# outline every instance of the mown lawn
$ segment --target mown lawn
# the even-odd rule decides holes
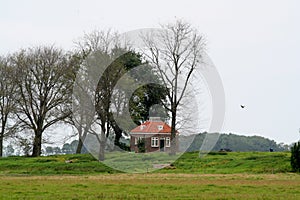
[[[62,176],[52,175],[54,176],[0,176],[0,198],[3,199],[123,199],[200,199],[290,199],[300,199],[300,176],[296,174],[235,174],[212,174],[208,175],[200,174],[167,174],[154,173],[150,174],[123,174],[75,176],[66,175]]]

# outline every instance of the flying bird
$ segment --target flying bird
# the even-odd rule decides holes
[[[245,108],[245,105],[240,105],[241,108]]]

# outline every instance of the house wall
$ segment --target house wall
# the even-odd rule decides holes
[[[163,138],[165,139],[165,143],[164,152],[168,152],[170,151],[170,147],[166,147],[166,137],[167,137],[171,138],[171,134],[169,133],[165,134],[137,134],[131,135],[130,143],[130,147],[131,151],[138,152],[139,152],[138,147],[135,143],[135,138],[139,138],[140,137],[145,139],[145,146],[146,152],[149,152],[160,151],[160,139]],[[152,147],[151,144],[151,138],[153,137],[157,137],[158,139],[158,147]],[[177,143],[178,145],[178,142]],[[178,150],[178,147],[177,148]]]

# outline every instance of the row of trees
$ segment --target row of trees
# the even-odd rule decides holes
[[[44,132],[50,127],[71,115],[70,104],[70,92],[72,89],[72,82],[75,76],[76,68],[79,64],[78,60],[75,54],[66,53],[61,50],[51,46],[52,47],[39,47],[22,50],[6,57],[2,57],[0,63],[1,83],[0,87],[1,111],[0,155],[2,155],[3,138],[8,137],[13,137],[21,141],[25,138],[29,138],[33,137],[32,146],[32,156],[39,156],[41,153],[42,138]]]
[[[0,95],[1,99],[1,118],[0,151],[2,157],[3,145],[4,139],[9,137],[19,141],[18,145],[32,137],[32,156],[37,156],[41,155],[42,143],[51,141],[44,137],[44,133],[51,127],[57,124],[67,123],[73,125],[80,139],[85,138],[86,134],[91,133],[91,126],[94,121],[87,118],[96,116],[100,124],[108,130],[103,133],[108,136],[112,128],[116,135],[114,144],[118,144],[123,132],[114,121],[110,109],[112,104],[111,99],[114,85],[118,79],[128,68],[132,68],[142,63],[140,55],[131,51],[125,54],[115,62],[122,62],[113,74],[110,66],[110,72],[105,74],[98,84],[95,100],[96,104],[96,113],[80,113],[79,119],[84,121],[78,122],[76,116],[72,115],[72,94],[73,86],[76,74],[85,57],[85,49],[76,53],[63,51],[52,46],[50,47],[39,47],[27,49],[2,58],[0,62],[1,80],[1,91]],[[154,95],[153,88],[160,89],[156,87],[145,87],[136,92],[136,96],[140,96],[139,106],[143,108],[138,110],[133,101],[131,108],[134,119],[138,124],[140,120],[146,119],[150,107],[151,102],[142,97],[147,94],[151,96],[151,101],[156,101],[153,103],[159,103],[159,99],[164,97],[161,95]],[[81,152],[83,145],[83,140],[79,140],[76,151],[77,153]],[[119,112],[121,112],[129,105],[123,105]],[[81,95],[85,94],[87,88],[83,88]],[[107,53],[107,57],[112,60],[114,59]],[[96,37],[101,37],[104,32]],[[98,136],[100,133],[93,133]],[[127,99],[122,99],[122,101],[127,101]],[[163,94],[159,92],[154,94]]]
[[[27,151],[33,156],[41,156],[42,144],[51,140],[51,134],[45,135],[56,124],[68,124],[73,126],[75,131],[74,136],[78,134],[79,140],[76,151],[80,154],[84,141],[88,134],[94,135],[100,145],[99,154],[99,160],[103,160],[107,139],[113,135],[115,145],[121,147],[120,138],[125,135],[128,130],[124,124],[120,127],[120,122],[115,120],[129,115],[137,125],[148,118],[150,109],[157,104],[155,116],[171,117],[172,131],[171,135],[172,147],[176,146],[175,142],[178,110],[184,96],[191,76],[202,59],[204,47],[203,37],[187,23],[180,21],[162,26],[166,30],[159,33],[158,40],[149,35],[142,37],[147,50],[138,53],[127,44],[121,44],[117,34],[110,31],[94,31],[77,41],[75,50],[67,52],[53,46],[41,46],[21,50],[17,52],[0,58],[0,115],[1,119],[0,146],[0,156],[2,156],[3,142],[6,138],[12,138],[28,146]],[[150,77],[156,84],[143,85],[134,91],[127,90],[133,82],[144,80]],[[129,72],[129,75],[123,84],[116,87],[120,79]],[[152,67],[142,68],[138,71],[131,70],[140,65],[148,65]],[[174,148],[171,154],[176,154]],[[179,80],[183,82],[181,86]]]
[[[242,151],[240,152],[249,151],[268,151],[272,149],[277,152],[280,151],[289,151],[290,147],[289,145],[286,145],[282,143],[277,143],[273,140],[259,136],[245,136],[233,134],[221,134],[216,144],[212,150],[213,151],[218,151],[222,149],[229,149],[233,151]],[[205,139],[207,133],[202,133],[189,137],[194,137],[193,141],[187,150],[187,151],[191,152],[195,151],[199,151],[200,148],[202,144]],[[192,140],[188,137],[180,137],[182,147],[183,146],[184,146],[185,141],[189,141]]]
[[[56,146],[45,146],[45,147],[41,149],[42,155],[48,155],[67,154],[72,154],[76,153],[76,151],[79,141],[77,140],[73,140],[72,142],[63,144],[62,147]],[[9,144],[3,148],[3,155],[6,156],[18,156],[23,155],[22,148],[16,148],[16,145],[12,144]],[[87,153],[87,151],[84,147],[82,151],[83,153]]]

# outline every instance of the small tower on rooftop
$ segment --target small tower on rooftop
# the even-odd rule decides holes
[[[149,121],[154,122],[158,122],[162,121],[160,117],[149,117]]]

